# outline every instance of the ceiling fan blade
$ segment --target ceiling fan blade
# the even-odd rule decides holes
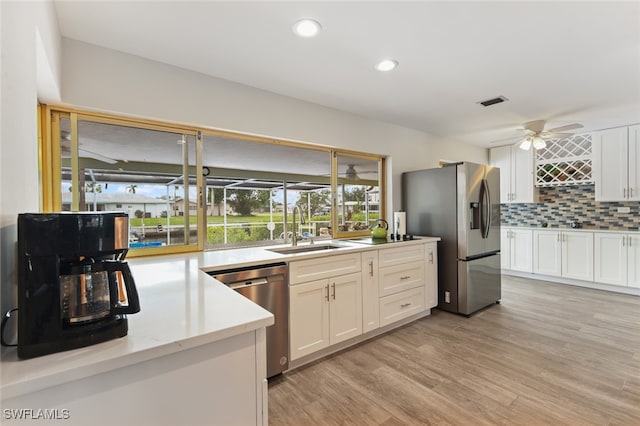
[[[562,139],[567,138],[574,135],[574,133],[562,133],[554,132],[548,131],[550,132],[544,132],[540,135],[544,138],[551,138]]]
[[[558,127],[551,129],[548,130],[548,132],[553,133],[559,132],[563,132],[568,130],[572,130],[581,128],[585,127],[583,125],[578,123],[573,123],[575,124],[571,124]]]
[[[78,151],[79,157],[91,158],[96,160],[110,164],[116,164],[117,162],[118,161],[94,152],[85,150],[86,149],[79,149]]]
[[[546,121],[544,120],[535,120],[537,121],[532,121],[524,124],[524,128],[533,132],[536,133],[543,132]]]

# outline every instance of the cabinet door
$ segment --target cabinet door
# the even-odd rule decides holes
[[[562,231],[562,277],[588,281],[593,281],[593,233],[589,232],[578,232]]]
[[[518,271],[532,273],[532,231],[523,229],[511,229],[511,233],[512,237],[511,242],[511,269]]]
[[[425,308],[428,309],[435,307],[438,303],[438,292],[437,249],[437,243],[433,242],[425,245],[426,258],[425,261],[425,298],[426,304]]]
[[[640,288],[640,235],[636,234],[630,234],[627,239],[628,259],[628,286],[631,287]]]
[[[504,146],[490,149],[490,165],[500,169],[500,203],[511,203],[511,146]]]
[[[378,250],[371,250],[366,252],[362,253],[362,300],[363,322],[363,333],[379,328],[379,302],[378,273]]]
[[[562,268],[561,238],[561,232],[550,230],[535,230],[533,233],[533,273],[555,276],[561,276],[562,272]]]
[[[535,183],[534,178],[534,149],[524,150],[512,146],[512,171],[511,175],[512,183],[512,197],[511,202],[520,203],[529,203],[534,202]]]
[[[593,134],[593,173],[595,185],[595,201],[618,201],[627,199],[628,177],[628,127],[610,129]]]
[[[511,269],[510,258],[510,251],[511,253],[510,246],[511,240],[510,235],[511,237],[510,229],[506,228],[501,228],[501,249],[500,247],[501,253],[501,269]]]
[[[628,198],[629,200],[640,201],[640,125],[637,125],[629,127],[628,158],[628,181],[629,189]]]
[[[627,237],[625,234],[607,233],[594,233],[594,281],[597,282],[618,285],[627,285]]]
[[[330,322],[329,328],[330,332],[330,344],[335,344],[362,334],[362,284],[360,272],[329,279],[330,287],[330,312],[329,316]]]
[[[324,279],[296,285],[290,286],[290,337],[291,359],[294,360],[328,346],[330,338],[329,329],[329,306],[330,288],[328,279]]]

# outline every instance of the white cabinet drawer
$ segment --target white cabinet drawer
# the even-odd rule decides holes
[[[379,252],[379,267],[383,268],[386,267],[416,261],[424,261],[424,244],[419,244],[417,245],[411,245],[400,247],[395,247],[391,249],[381,249]]]
[[[379,269],[379,276],[380,296],[385,296],[416,287],[425,285],[425,264],[424,259],[419,261],[382,268]]]
[[[380,324],[383,326],[421,312],[425,310],[425,306],[424,302],[425,298],[424,287],[419,287],[409,290],[380,298]]]
[[[311,259],[289,262],[289,276],[290,284],[295,284],[353,273],[361,271],[361,256],[359,252],[353,254],[331,255]]]

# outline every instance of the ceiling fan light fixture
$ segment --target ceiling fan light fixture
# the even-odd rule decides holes
[[[532,144],[531,140],[532,139],[528,137],[524,139],[523,139],[519,147],[524,150],[528,150],[530,149]]]
[[[542,138],[538,136],[535,136],[533,139],[533,146],[536,150],[543,149],[546,147],[546,141]]]
[[[322,28],[320,23],[312,19],[303,19],[296,22],[293,26],[293,30],[295,34],[301,37],[308,38],[316,36],[320,32]]]

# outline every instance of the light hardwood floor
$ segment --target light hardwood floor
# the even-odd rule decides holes
[[[503,302],[468,318],[434,310],[432,315],[352,348],[283,375],[269,384],[269,425],[418,425],[441,424],[464,425],[640,425],[640,297],[503,276]]]

